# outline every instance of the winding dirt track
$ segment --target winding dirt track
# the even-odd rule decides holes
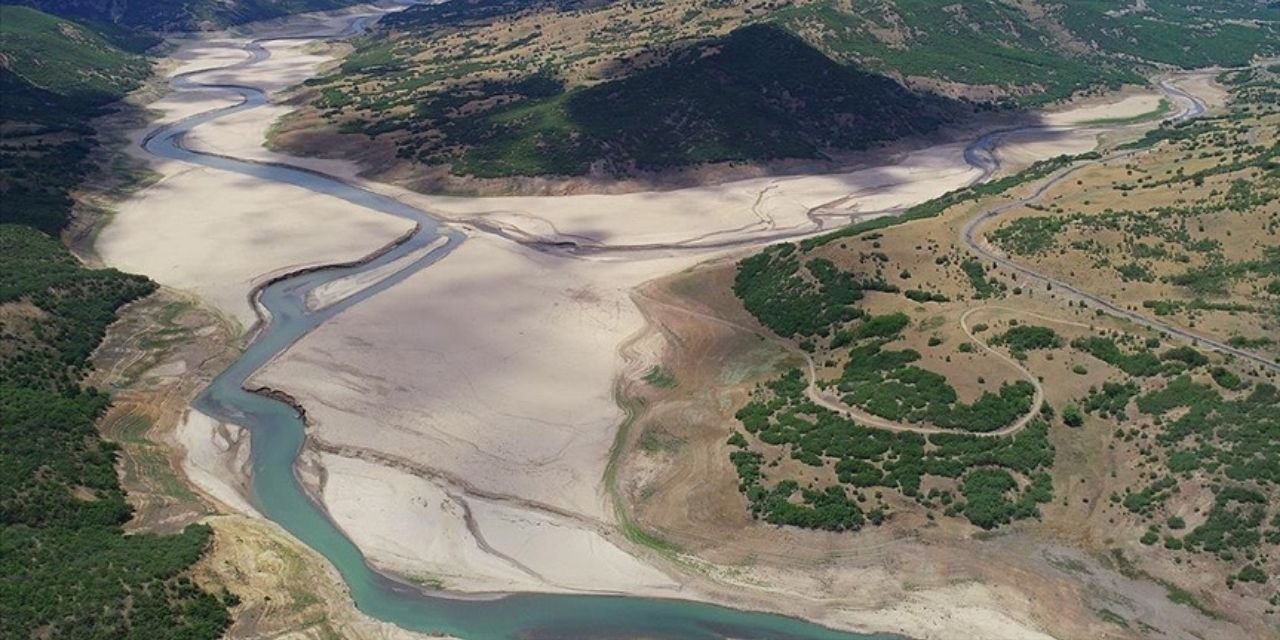
[[[1047,180],[1030,194],[1020,199],[1000,204],[979,213],[966,223],[961,232],[961,240],[968,250],[978,257],[993,262],[1026,278],[1052,288],[1067,298],[1083,302],[1087,305],[1132,322],[1253,363],[1275,372],[1280,372],[1280,364],[1255,353],[1232,346],[1218,339],[1193,332],[1143,315],[1010,259],[1006,254],[990,244],[981,230],[983,226],[1009,211],[1036,201],[1051,189],[1079,171],[1103,163],[1144,153],[1146,149],[1137,149],[1078,164]],[[1207,111],[1203,101],[1179,89],[1166,79],[1159,84],[1165,92],[1190,101],[1191,107],[1173,119],[1180,121],[1196,117]]]
[[[1074,165],[1049,178],[1027,196],[986,209],[969,220],[963,228],[960,238],[969,251],[1053,288],[1110,313],[1142,325],[1177,336],[1231,355],[1243,358],[1272,370],[1280,371],[1280,365],[1258,355],[1237,348],[1210,337],[1205,337],[1122,308],[1106,300],[1013,261],[988,243],[979,231],[982,226],[1006,212],[1039,199],[1051,189],[1079,171],[1091,166],[1142,153],[1145,149],[1137,149]],[[849,406],[819,387],[816,366],[810,353],[798,352],[806,361],[808,383],[805,396],[817,405],[868,426],[895,432],[911,432],[925,435],[962,433],[983,437],[1010,436],[1024,429],[1039,413],[1045,398],[1044,388],[1038,377],[1017,361],[979,339],[970,328],[968,320],[976,312],[991,309],[1002,309],[1061,324],[1088,327],[1086,324],[999,305],[986,305],[965,310],[958,322],[969,339],[1016,370],[1034,386],[1035,392],[1030,410],[1012,424],[993,431],[975,432],[895,422]],[[966,161],[984,170],[983,180],[999,169],[999,162],[993,151],[996,137],[1004,132],[993,132],[978,140],[966,150]],[[1170,80],[1161,80],[1158,85],[1167,96],[1184,100],[1188,106],[1170,120],[1183,121],[1203,115],[1207,110],[1205,102],[1177,87]],[[754,334],[762,335],[758,329],[683,307],[658,300],[637,291],[633,298]],[[782,344],[791,352],[797,352],[789,343],[768,333],[766,337]],[[634,250],[639,247],[613,247],[612,250]],[[575,246],[575,254],[584,248]]]

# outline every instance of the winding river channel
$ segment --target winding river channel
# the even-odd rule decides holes
[[[797,619],[681,600],[597,595],[508,594],[487,598],[461,598],[424,590],[374,570],[350,540],[303,489],[295,473],[295,463],[303,445],[305,424],[293,407],[281,401],[244,389],[251,374],[319,325],[441,259],[464,240],[462,234],[444,228],[429,215],[404,203],[315,172],[283,165],[259,163],[193,151],[182,145],[184,135],[195,127],[269,102],[263,91],[245,86],[198,83],[191,78],[210,69],[174,77],[170,86],[177,92],[217,89],[240,94],[240,104],[205,112],[156,129],[145,137],[141,146],[152,155],[300,187],[389,215],[415,221],[417,229],[399,243],[358,264],[307,270],[275,279],[254,293],[264,321],[243,354],[196,397],[193,407],[211,417],[248,428],[252,439],[252,499],[260,511],[331,562],[348,586],[357,607],[370,616],[411,630],[450,635],[468,639],[532,638],[614,638],[711,639],[716,638],[838,640],[886,638],[837,631]],[[321,309],[308,309],[307,293],[329,282],[378,268],[411,254],[421,256],[371,286]],[[231,66],[255,65],[270,56],[259,42],[247,44],[248,59]],[[356,19],[344,34],[362,28],[367,18]]]
[[[250,58],[219,69],[207,69],[174,77],[170,86],[177,92],[220,90],[240,95],[242,103],[202,113],[155,129],[143,139],[143,149],[156,156],[295,186],[416,223],[416,229],[398,243],[361,262],[302,271],[272,280],[254,293],[263,321],[242,355],[197,396],[193,407],[213,418],[248,428],[252,436],[252,499],[260,511],[330,561],[347,584],[357,607],[370,616],[412,630],[476,639],[525,638],[794,639],[822,640],[886,638],[837,631],[797,619],[680,600],[599,595],[505,594],[482,598],[463,598],[419,588],[373,569],[358,549],[301,486],[294,467],[305,440],[305,424],[295,409],[284,402],[246,389],[247,381],[256,371],[325,321],[393,286],[448,255],[465,238],[426,213],[401,202],[323,174],[281,164],[262,163],[194,151],[182,145],[185,134],[197,126],[269,103],[266,95],[255,87],[221,84],[201,84],[192,78],[203,73],[260,63],[271,54],[257,41],[245,45]],[[376,270],[407,256],[413,256],[390,275],[326,307],[308,308],[307,297],[317,288],[343,278]],[[993,152],[996,134],[985,135],[967,149],[964,158],[987,178],[1000,167]],[[368,25],[369,17],[358,17],[339,36],[351,35]],[[314,39],[334,37],[327,34],[297,38]]]

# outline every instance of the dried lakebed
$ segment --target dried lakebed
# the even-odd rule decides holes
[[[157,129],[144,138],[144,149],[159,157],[282,184],[339,199],[358,207],[413,222],[415,229],[394,244],[355,263],[308,269],[277,277],[255,291],[256,308],[264,320],[244,354],[198,397],[194,407],[214,419],[247,427],[252,434],[252,502],[264,514],[325,556],[344,578],[358,607],[373,617],[407,628],[468,638],[549,637],[760,638],[862,638],[879,637],[840,632],[795,619],[670,599],[588,595],[513,594],[483,599],[463,599],[425,590],[372,569],[362,553],[300,486],[294,469],[305,438],[303,422],[293,407],[274,398],[244,390],[248,378],[311,331],[345,311],[394,286],[451,253],[465,238],[419,209],[331,177],[304,169],[188,150],[181,142],[193,128],[269,103],[265,94],[257,88],[232,84],[197,84],[193,75],[262,63],[270,54],[258,41],[244,47],[250,58],[233,64],[174,77],[173,86],[177,93],[218,89],[239,95],[242,103],[210,110]],[[677,246],[571,247],[569,253],[623,252],[658,248],[702,250],[757,243],[815,231],[811,229],[737,243],[693,243]],[[966,149],[965,159],[986,178],[1000,166],[992,151],[998,136],[1019,130],[990,133]],[[538,240],[507,238],[547,252],[566,252],[563,246],[540,246]],[[368,18],[356,18],[340,36],[362,29]],[[302,39],[332,37],[328,35],[295,37]]]

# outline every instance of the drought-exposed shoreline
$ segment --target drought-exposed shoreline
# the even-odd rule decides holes
[[[959,148],[916,154],[915,168],[864,170],[862,177],[789,178],[762,185],[724,185],[654,195],[479,199],[438,198],[377,186],[409,203],[463,222],[479,218],[539,238],[585,237],[603,245],[650,244],[652,255],[590,261],[540,252],[493,235],[476,233],[447,259],[322,325],[257,375],[255,381],[289,394],[315,421],[311,436],[332,446],[407,454],[428,468],[461,478],[485,492],[571,512],[594,526],[579,525],[541,513],[492,507],[473,497],[433,496],[440,509],[449,501],[472,513],[441,530],[444,513],[411,508],[433,489],[411,474],[330,458],[324,500],[330,513],[375,562],[411,574],[442,575],[458,557],[474,557],[476,575],[453,577],[445,586],[485,590],[591,590],[697,596],[605,539],[611,509],[599,483],[619,418],[610,383],[619,371],[617,346],[644,326],[627,293],[637,285],[717,255],[717,250],[677,252],[662,247],[715,233],[767,242],[781,229],[805,224],[816,205],[844,200],[850,213],[923,201],[972,178]],[[289,188],[167,162],[156,168],[166,177],[128,202],[100,240],[104,261],[198,294],[246,325],[256,318],[243,305],[247,292],[283,273],[335,262],[356,262],[405,233],[404,223]],[[252,160],[286,162],[326,173],[342,163],[298,160],[265,151],[260,142],[280,108],[267,106],[202,126],[186,142],[194,148]],[[243,78],[216,71],[207,81],[261,84],[267,92],[291,86],[324,61],[295,42],[276,42],[267,69],[245,68]],[[223,48],[203,42],[184,45],[185,71],[235,59],[233,39]],[[180,97],[163,106],[169,118],[192,114],[227,101],[211,94],[197,100]],[[989,633],[1028,638],[1029,631],[993,612]],[[1090,112],[1090,119],[1144,113],[1151,105],[1130,99],[1121,110]],[[446,540],[437,549],[397,549],[409,539]],[[846,624],[859,618],[828,609],[823,621]],[[528,569],[518,581],[500,576],[515,564]],[[569,572],[547,577],[551,565],[569,565]],[[599,565],[616,567],[612,578],[599,573]],[[912,634],[910,619],[892,625]],[[277,212],[262,203],[289,203]],[[767,595],[742,598],[753,606]],[[575,552],[553,543],[568,539]],[[212,246],[223,259],[202,253]],[[978,628],[955,628],[958,637]]]

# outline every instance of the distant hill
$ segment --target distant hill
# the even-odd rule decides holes
[[[147,79],[150,63],[137,53],[156,41],[115,27],[95,27],[48,15],[25,7],[0,6],[0,470],[0,541],[0,572],[7,580],[0,592],[0,638],[220,638],[231,622],[228,610],[235,598],[211,594],[192,582],[191,568],[211,542],[211,529],[195,524],[176,536],[123,531],[134,512],[117,476],[119,445],[102,439],[95,423],[111,402],[107,394],[82,384],[95,350],[122,306],[151,293],[157,285],[143,277],[86,267],[58,241],[74,206],[71,194],[90,172],[90,153],[96,145],[90,120]]]
[[[586,173],[593,165],[614,174],[715,162],[789,158],[820,158],[827,149],[858,149],[882,141],[934,130],[964,108],[952,101],[916,95],[889,78],[839,65],[792,35],[773,26],[753,25],[679,52],[663,65],[589,87],[566,91],[546,80],[547,94],[525,93],[527,99],[469,117],[449,120],[447,110],[421,105],[418,114],[440,119],[446,133],[443,143],[468,147],[453,165],[458,172],[482,176]]]
[[[1162,66],[1239,65],[1256,55],[1280,52],[1280,8],[1257,0],[1149,0],[1126,7],[1110,1],[904,0],[703,0],[637,3],[602,0],[454,0],[443,4],[415,6],[384,19],[332,77],[311,82],[310,105],[279,141],[299,151],[333,147],[333,138],[317,130],[317,120],[352,136],[350,154],[476,177],[605,174],[614,176],[715,162],[815,158],[931,130],[977,109],[1035,107],[1087,92],[1140,83]]]
[[[944,3],[928,0],[862,0],[852,3],[835,0],[798,1],[768,16],[841,60],[855,60],[873,68],[962,92],[965,85],[978,89],[975,95],[1007,96],[1023,107],[1061,99],[1087,87],[1137,81],[1156,64],[1193,68],[1218,64],[1228,66],[1245,64],[1253,55],[1280,52],[1280,6],[1256,0],[1149,0],[1142,2],[1117,2],[1113,0],[1032,1],[972,0]]]
[[[120,33],[114,39],[89,27],[20,6],[0,6],[0,83],[4,88],[5,99],[0,102],[0,119],[48,124],[81,120],[85,111],[118,99],[141,84],[150,71],[150,65],[137,51],[156,42],[151,39]]]
[[[0,222],[18,222],[54,235],[64,227],[72,204],[67,192],[83,178],[84,162],[94,145],[93,132],[88,120],[105,113],[105,107],[141,85],[150,72],[150,63],[137,52],[155,43],[153,39],[117,30],[102,31],[24,7],[0,6],[0,121],[5,134],[0,143]]]
[[[15,4],[29,6],[54,15],[97,24],[111,24],[152,31],[185,31],[211,29],[278,17],[294,13],[335,9],[355,4],[357,0],[14,0]]]

